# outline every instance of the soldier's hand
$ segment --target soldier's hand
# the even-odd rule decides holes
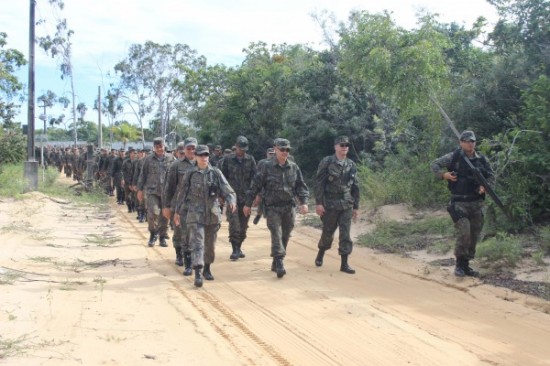
[[[324,215],[325,211],[324,206],[322,205],[316,205],[316,212],[321,218]]]
[[[180,226],[181,222],[180,221],[180,215],[177,213],[175,213],[174,216],[174,225],[176,226]]]
[[[244,206],[243,209],[243,214],[246,216],[250,216],[251,212],[251,207],[247,206]]]
[[[171,216],[171,212],[170,208],[163,208],[162,211],[163,216],[168,220],[170,220]]]
[[[256,195],[255,199],[253,203],[252,207],[256,207],[260,204],[261,200],[261,196],[260,195]]]
[[[227,209],[231,210],[232,213],[235,213],[237,209],[237,205],[235,204],[229,204],[227,207]],[[249,213],[248,215],[244,214],[247,216],[249,216]]]
[[[299,206],[299,212],[302,214],[307,214],[308,212],[308,208],[307,204],[304,204]]]
[[[442,177],[443,177],[444,180],[448,180],[454,182],[458,180],[456,173],[452,172],[445,172]]]
[[[353,209],[352,212],[352,220],[355,221],[357,220],[358,216],[358,211],[357,209]]]
[[[139,202],[142,202],[144,197],[143,192],[144,191],[138,190],[137,194],[137,198]]]

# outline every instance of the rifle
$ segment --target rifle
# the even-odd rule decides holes
[[[485,191],[492,199],[498,207],[502,209],[505,214],[510,220],[512,219],[510,214],[504,205],[499,197],[494,191],[491,187],[488,182],[479,169],[472,164],[469,158],[468,159],[463,150],[461,149],[460,154],[462,158],[473,172],[475,180],[477,181],[477,183],[484,187]]]
[[[498,196],[491,187],[483,175],[471,162],[465,155],[462,149],[460,152],[461,156],[466,163],[473,172],[477,183],[484,187],[485,190],[498,207],[504,212],[508,219],[512,220],[512,216],[506,208]],[[436,105],[441,114],[444,118],[455,135],[460,139],[460,135],[454,124],[450,118],[442,107],[432,95],[429,95],[430,100]]]

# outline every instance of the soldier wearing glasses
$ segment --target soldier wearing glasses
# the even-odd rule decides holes
[[[279,138],[275,140],[275,157],[261,165],[247,193],[243,212],[246,216],[250,215],[252,204],[257,195],[262,192],[265,208],[264,212],[267,222],[267,226],[271,234],[271,254],[273,258],[272,271],[276,272],[278,278],[282,278],[286,273],[283,260],[286,255],[286,251],[289,239],[295,223],[296,205],[298,199],[300,213],[304,214],[308,212],[307,202],[309,197],[309,191],[305,183],[300,169],[297,164],[287,159],[291,148],[288,140]]]
[[[460,135],[459,148],[433,161],[430,168],[437,178],[448,181],[448,187],[451,192],[451,198],[448,209],[456,229],[457,237],[455,248],[456,265],[454,273],[457,277],[470,276],[477,276],[478,272],[469,267],[469,261],[475,258],[476,245],[479,240],[484,223],[484,210],[485,188],[477,182],[471,169],[464,159],[469,159],[473,166],[478,169],[490,184],[494,185],[494,174],[487,158],[475,150],[476,144],[476,138],[473,131],[466,130]]]
[[[353,245],[350,233],[352,219],[357,219],[360,196],[356,165],[347,156],[350,144],[347,135],[335,138],[334,145],[335,154],[326,157],[320,161],[315,179],[315,186],[316,212],[321,218],[323,225],[321,237],[318,244],[318,254],[315,260],[316,266],[322,267],[325,251],[331,249],[335,231],[339,228],[339,244],[338,251],[341,258],[341,264],[340,271],[353,275],[356,271],[348,265],[348,256],[352,253]]]

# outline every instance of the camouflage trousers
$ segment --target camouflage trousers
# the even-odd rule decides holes
[[[167,236],[168,221],[162,214],[162,202],[161,197],[154,194],[147,194],[145,199],[146,203],[147,216],[148,228],[150,232],[153,232],[158,234],[160,238]]]
[[[320,218],[323,224],[321,237],[318,243],[318,248],[322,250],[327,250],[331,249],[335,231],[338,227],[339,233],[339,244],[338,251],[339,255],[347,255],[351,254],[353,247],[353,243],[351,239],[350,233],[353,209],[351,208],[340,210],[336,209],[325,209],[325,214]]]
[[[128,207],[130,208],[134,208],[135,206],[136,197],[135,196],[135,192],[131,190],[129,185],[125,183],[124,188],[124,200],[125,200]]]
[[[174,248],[179,251],[181,250],[182,253],[191,252],[192,249],[190,245],[189,239],[188,228],[186,222],[185,223],[186,217],[186,211],[180,215],[180,226],[174,226],[174,230],[172,240]]]
[[[210,264],[214,262],[215,258],[215,243],[217,239],[217,233],[220,227],[220,224],[207,225],[196,223],[188,223],[187,227],[189,231],[189,242],[192,250],[191,251],[192,264],[193,268],[202,268],[206,264]]]
[[[457,237],[454,254],[456,258],[474,259],[476,250],[476,246],[480,238],[484,223],[484,201],[480,200],[472,202],[454,202],[455,210],[460,214],[461,218],[455,222],[456,237]]]
[[[271,257],[286,257],[286,250],[290,236],[295,224],[295,218],[296,214],[295,207],[288,205],[286,206],[274,206],[266,207],[264,212],[268,228],[271,234]]]
[[[113,180],[113,184],[114,188],[116,191],[116,196],[117,202],[121,202],[124,201],[125,196],[124,195],[124,189],[122,186],[122,178],[118,177],[114,177]]]
[[[226,210],[226,214],[229,225],[229,239],[230,243],[234,243],[239,244],[243,242],[246,238],[250,216],[245,216],[243,212],[244,203],[237,205],[237,209],[235,213],[231,212],[231,210]]]

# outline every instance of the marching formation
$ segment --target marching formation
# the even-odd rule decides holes
[[[246,258],[243,245],[246,239],[252,207],[256,207],[255,225],[261,217],[265,217],[271,238],[272,270],[279,279],[287,274],[284,264],[292,231],[295,225],[296,213],[307,214],[310,192],[299,167],[290,154],[292,148],[289,139],[276,138],[267,150],[265,158],[257,162],[248,152],[249,142],[245,136],[238,136],[232,149],[222,150],[221,146],[209,147],[190,137],[179,143],[174,151],[168,151],[162,138],[154,138],[152,151],[145,149],[111,150],[101,149],[95,153],[91,168],[84,148],[48,149],[44,155],[44,164],[54,165],[68,176],[80,182],[91,174],[105,193],[116,198],[118,204],[127,206],[129,214],[135,212],[140,223],[147,221],[149,233],[148,246],[168,247],[169,227],[173,229],[172,242],[175,252],[175,264],[182,267],[184,276],[194,275],[194,285],[201,288],[204,280],[213,281],[212,266],[215,260],[215,244],[224,211],[228,224],[232,250],[229,260],[234,261]],[[465,130],[459,138],[460,148],[434,161],[430,167],[436,178],[448,180],[452,198],[448,209],[457,231],[455,276],[475,276],[479,274],[468,265],[473,258],[483,223],[483,204],[486,188],[477,181],[472,169],[492,183],[494,179],[493,172],[485,157],[475,151],[475,134]],[[340,271],[350,275],[356,272],[348,262],[354,246],[350,233],[352,220],[358,218],[360,194],[356,164],[348,156],[350,141],[347,136],[339,136],[334,141],[334,153],[320,160],[314,180],[315,212],[322,220],[322,233],[317,246],[318,252],[314,262],[317,267],[323,267],[324,253],[332,248],[335,231],[339,230],[338,253],[341,258]]]

